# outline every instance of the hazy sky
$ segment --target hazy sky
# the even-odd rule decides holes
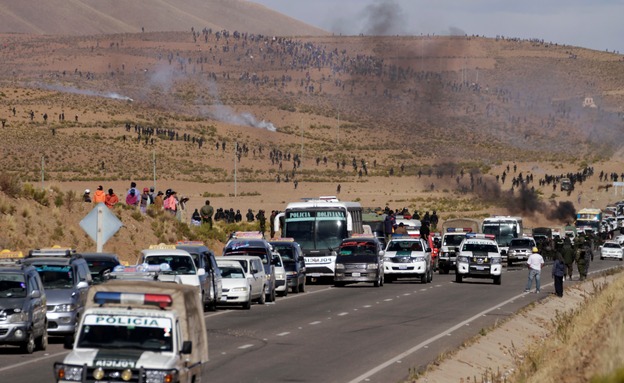
[[[624,52],[624,0],[524,0],[520,1],[502,0],[297,0],[250,0],[331,32],[347,34],[407,34],[411,35],[430,34],[444,35],[455,34],[484,35],[488,37],[504,36],[509,37],[534,38],[593,49]]]

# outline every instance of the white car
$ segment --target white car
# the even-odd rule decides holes
[[[216,259],[222,278],[222,296],[219,304],[236,305],[241,305],[243,309],[250,309],[252,300],[250,284],[245,272],[239,261],[226,259],[220,257]]]
[[[621,245],[624,245],[624,234],[619,234],[621,235],[617,235],[613,240]]]
[[[600,248],[600,259],[611,258],[619,259],[621,262],[623,259],[624,252],[622,248],[619,242],[613,241],[606,241]]]
[[[432,281],[433,275],[433,268],[431,262],[431,250],[427,248],[424,240],[420,238],[416,238],[408,236],[393,236],[386,246],[384,260],[383,264],[384,268],[384,282],[390,283],[399,278],[419,278],[421,283],[428,283]]]
[[[485,234],[477,234],[469,233],[460,245],[456,260],[456,282],[461,283],[464,277],[493,279],[494,284],[500,285],[502,277],[502,257],[498,246],[493,235]]]
[[[280,253],[274,250],[273,254],[273,258],[275,273],[275,289],[277,294],[282,297],[287,296],[288,292],[288,288],[286,271]]]

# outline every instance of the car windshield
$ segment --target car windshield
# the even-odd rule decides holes
[[[605,243],[603,246],[603,248],[614,248],[619,249],[622,247],[618,244],[614,243]]]
[[[512,239],[510,243],[510,247],[532,247],[534,246],[533,241],[532,241],[528,239]]]
[[[240,279],[245,278],[245,276],[244,272],[241,267],[229,266],[219,266],[219,267],[221,271],[222,278],[233,279]]]
[[[43,285],[46,290],[51,289],[71,289],[74,285],[74,281],[71,266],[41,265],[35,265],[42,281]]]
[[[291,246],[287,246],[273,245],[275,250],[279,253],[282,259],[285,263],[294,262],[294,252],[292,247]]]
[[[490,244],[474,243],[466,243],[463,247],[462,251],[473,252],[478,252],[497,253],[497,249],[495,245]]]
[[[224,255],[228,256],[233,255],[240,255],[257,256],[261,258],[264,265],[268,263],[267,253],[267,249],[263,247],[250,247],[236,246],[226,249]]]
[[[24,275],[20,274],[12,273],[8,273],[6,274],[0,274],[0,298],[23,298],[27,296],[27,292]]]
[[[104,260],[102,261],[87,261],[90,273],[91,274],[93,283],[96,284],[101,283],[105,281],[104,275],[108,272],[111,272],[115,266],[119,265],[119,263],[111,260]]]
[[[172,331],[171,320],[167,318],[158,318],[131,316],[119,316],[90,314],[85,316],[81,332],[78,339],[78,347],[85,348],[110,349],[131,349],[149,351],[172,351]]]
[[[421,241],[400,241],[392,240],[389,244],[387,250],[396,252],[403,251],[424,251]]]
[[[338,256],[359,255],[375,255],[377,247],[375,243],[367,241],[349,241],[343,243],[340,247],[339,251]]]
[[[196,274],[196,270],[195,265],[191,257],[187,256],[165,255],[160,256],[150,256],[146,257],[146,263],[150,265],[160,265],[164,263],[168,264],[172,271],[166,271],[163,273],[175,274],[179,274],[192,275]]]
[[[446,246],[458,246],[461,244],[462,240],[466,238],[465,234],[457,235],[450,235],[448,234],[443,236],[443,245]]]

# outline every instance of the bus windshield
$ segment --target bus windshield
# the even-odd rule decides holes
[[[511,223],[501,223],[499,224],[488,224],[483,226],[483,233],[495,235],[496,240],[499,246],[508,247],[512,239],[517,237],[516,229],[516,225]]]
[[[338,247],[343,239],[348,236],[347,229],[346,214],[342,211],[338,211],[335,215],[324,212],[324,216],[319,217],[313,212],[305,217],[293,218],[286,217],[284,231],[284,236],[292,238],[300,245],[303,250],[327,249],[334,249]]]

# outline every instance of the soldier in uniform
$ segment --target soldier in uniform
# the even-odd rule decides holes
[[[566,273],[565,273],[570,280],[572,279],[573,269],[573,265],[575,258],[575,252],[570,238],[566,236],[563,241],[562,250],[563,259],[566,267]]]

